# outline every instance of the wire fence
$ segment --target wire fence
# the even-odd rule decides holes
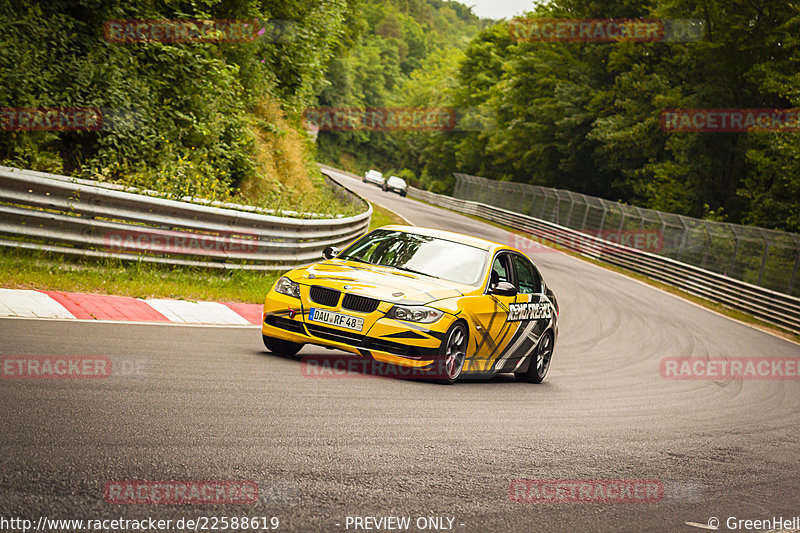
[[[797,280],[800,263],[800,235],[756,227],[703,220],[624,204],[569,191],[514,182],[502,182],[455,172],[456,184],[453,196],[461,199],[484,203],[558,224],[579,231],[619,241],[632,232],[657,232],[659,239],[658,247],[649,246],[647,251],[759,286],[800,297],[800,284]]]

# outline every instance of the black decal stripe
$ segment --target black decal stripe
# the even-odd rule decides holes
[[[439,340],[443,340],[445,333],[443,332],[438,332],[427,329],[420,325],[416,324],[412,322],[408,322],[404,325],[407,327],[428,335]]]
[[[403,332],[399,332],[386,335],[381,335],[381,337],[386,338],[404,338],[419,339],[423,339],[426,337],[414,331],[405,331]]]

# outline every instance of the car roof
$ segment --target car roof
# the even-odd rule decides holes
[[[484,239],[470,236],[454,232],[414,226],[394,225],[389,225],[378,229],[399,231],[418,234],[452,241],[476,247],[484,250],[491,251],[500,248],[514,249],[507,246]]]

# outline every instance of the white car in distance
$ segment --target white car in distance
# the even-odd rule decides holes
[[[396,192],[402,196],[406,196],[408,186],[404,179],[397,176],[390,176],[384,183],[382,187],[383,191]]]
[[[381,172],[371,169],[365,173],[364,177],[362,181],[365,183],[372,183],[381,187],[383,186],[384,182],[384,178]]]

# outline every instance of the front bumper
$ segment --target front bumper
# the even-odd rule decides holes
[[[446,314],[433,324],[416,324],[384,317],[391,304],[383,303],[374,313],[362,314],[344,309],[324,307],[316,304],[312,306],[365,318],[365,331],[358,332],[308,320],[309,304],[295,298],[270,291],[265,300],[262,318],[262,334],[268,336],[296,343],[311,344],[342,350],[364,357],[395,365],[424,369],[433,367],[446,331],[455,319],[452,315]]]

